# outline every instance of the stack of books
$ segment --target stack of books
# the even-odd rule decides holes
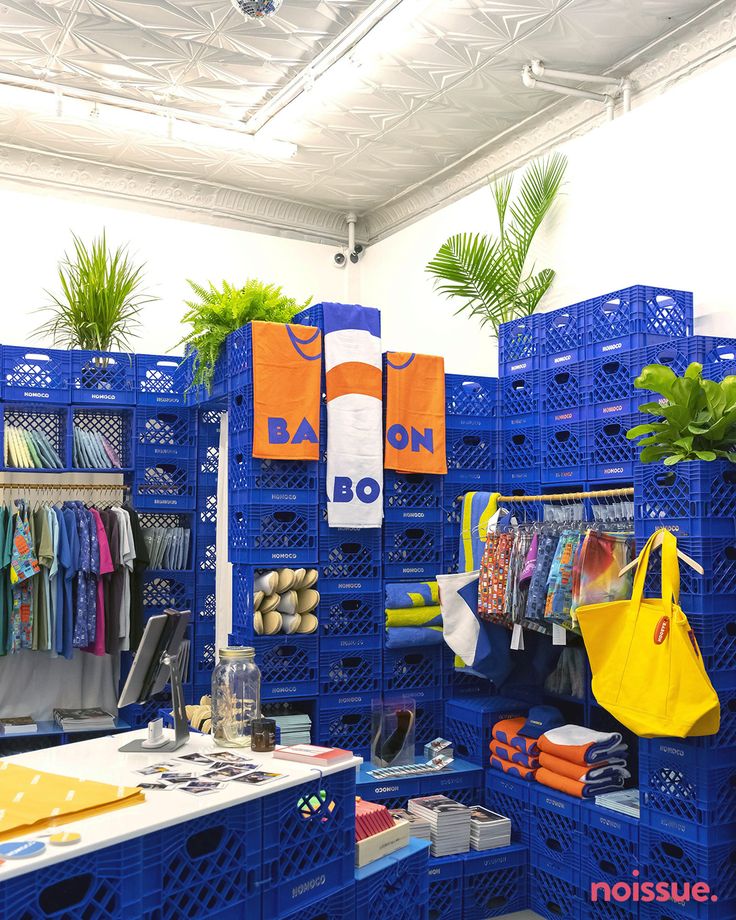
[[[596,805],[612,810],[624,815],[638,819],[640,816],[640,795],[638,789],[627,789],[608,793],[595,797],[595,801]]]
[[[71,732],[76,731],[99,731],[115,728],[115,717],[110,713],[100,708],[91,708],[87,709],[55,709],[53,714],[55,721],[63,731]]]
[[[470,841],[472,850],[484,850],[509,846],[511,842],[511,823],[510,819],[475,804],[471,809],[471,830]]]
[[[431,854],[434,858],[468,852],[470,849],[471,823],[470,808],[443,795],[434,795],[409,800],[408,807],[409,812],[428,821],[430,826]]]
[[[37,731],[37,725],[31,716],[12,717],[0,718],[0,733],[4,735],[33,733]]]
[[[409,831],[412,838],[430,841],[430,826],[428,821],[413,814],[403,808],[397,808],[393,809],[388,809],[394,821],[405,821],[409,822]]]

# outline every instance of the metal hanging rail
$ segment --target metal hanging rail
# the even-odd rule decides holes
[[[123,484],[91,483],[87,482],[61,483],[50,482],[42,483],[21,481],[13,482],[8,482],[2,481],[0,484],[0,490],[9,489],[38,490],[69,490],[88,491],[92,490],[103,491],[117,491],[130,492],[130,486]]]
[[[594,491],[563,493],[554,493],[538,495],[498,496],[497,503],[538,502],[546,502],[553,501],[568,502],[593,498],[607,498],[634,496],[634,487],[621,487],[623,488]]]

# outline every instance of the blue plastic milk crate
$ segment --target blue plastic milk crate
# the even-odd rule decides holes
[[[176,610],[192,610],[194,606],[194,574],[190,572],[162,570],[146,570],[144,578],[143,591],[143,601],[147,615],[163,612],[167,607]]]
[[[0,916],[7,918],[16,917],[25,920],[49,920],[53,918],[99,918],[103,920],[122,920],[126,917],[141,916],[143,911],[142,873],[144,866],[141,837],[129,841],[59,862],[0,883]]]
[[[691,292],[640,285],[637,285],[594,298],[585,302],[587,344],[593,346],[594,356],[604,355],[636,348],[656,342],[658,337],[670,338],[691,335],[693,325],[693,298]]]
[[[453,699],[447,700],[445,713],[448,736],[454,742],[455,755],[486,767],[489,762],[489,746],[491,739],[493,726],[500,721],[525,715],[528,711],[528,704],[501,696],[490,696],[485,698],[478,697]]]
[[[314,565],[317,561],[318,530],[317,525],[317,506],[313,503],[300,503],[282,506],[274,506],[269,503],[252,504],[248,501],[246,492],[242,497],[242,503],[232,499],[229,508],[229,545],[231,562],[265,565]]]
[[[28,468],[21,465],[25,459],[21,456],[15,463],[13,457],[9,452],[7,442],[7,431],[9,427],[32,431],[38,434],[54,452],[61,463],[61,468],[71,468],[72,460],[68,435],[70,422],[69,411],[66,407],[43,404],[36,408],[31,407],[28,403],[11,404],[5,403],[0,408],[3,421],[1,432],[4,444],[4,453],[6,468],[20,469]],[[58,471],[59,467],[29,467],[41,471]]]
[[[720,381],[725,377],[736,374],[736,339],[722,339],[707,350],[702,360],[704,378]]]
[[[490,377],[447,374],[445,378],[446,410],[447,417],[457,418],[476,419],[483,418],[490,419],[495,417],[497,413],[497,393],[498,379]]]
[[[252,432],[234,433],[229,446],[229,488],[235,492],[247,492],[249,502],[265,501],[280,505],[286,505],[303,501],[316,501],[318,482],[318,461],[293,461],[260,459],[252,456]]]
[[[350,768],[316,779],[305,780],[298,786],[266,796],[263,800],[263,917],[278,918],[302,909],[344,889],[353,881],[355,829],[355,769]]]
[[[582,360],[585,341],[585,302],[574,304],[538,315],[539,325],[538,340],[542,367],[546,369],[556,368]]]
[[[135,356],[136,392],[138,406],[181,407],[186,405],[185,391],[188,384],[187,367],[182,356],[162,355],[144,355],[140,354]]]
[[[497,440],[495,431],[472,430],[448,426],[446,431],[447,461],[448,471],[456,471],[475,470],[486,474],[496,469],[497,463]]]
[[[620,879],[631,880],[632,872],[639,867],[639,821],[597,806],[592,803],[585,803],[583,810],[583,828],[581,866],[583,873],[595,881],[606,881],[613,882]]]
[[[383,649],[383,689],[385,693],[404,692],[411,695],[413,691],[422,690],[428,699],[440,699],[442,695],[442,683],[443,667],[442,648],[429,646],[403,649]]]
[[[384,554],[384,571],[386,579],[411,580],[433,579],[440,570],[442,561],[442,525],[438,523],[416,522],[408,522],[398,523],[389,521],[384,524],[383,550]]]
[[[627,438],[627,431],[642,422],[638,415],[614,414],[607,417],[590,419],[587,426],[588,477],[599,482],[610,480],[633,479],[639,452],[635,442]]]
[[[4,345],[2,349],[3,387],[3,398],[9,402],[31,402],[37,405],[47,402],[68,404],[69,400],[71,365],[70,352],[54,349],[34,348],[26,346],[12,346]]]
[[[596,900],[592,901],[593,893],[592,887],[598,880],[583,874],[581,878],[581,895],[583,902],[581,909],[581,920],[637,920],[640,916],[638,902],[631,900],[620,902],[616,901],[611,894],[607,901],[608,889],[595,888]],[[626,883],[630,885],[633,879],[629,878]]]
[[[582,894],[578,884],[562,876],[556,871],[557,866],[546,860],[536,858],[532,852],[530,858],[529,890],[530,892],[529,905],[534,912],[547,919],[558,918],[566,920],[582,920]]]
[[[544,426],[541,433],[541,483],[556,484],[567,482],[576,483],[586,479],[586,439],[585,422],[570,422]]]
[[[407,846],[356,871],[356,920],[374,920],[379,917],[388,920],[429,920],[428,844],[424,841],[411,840]]]
[[[148,455],[146,451],[139,451],[135,459],[135,472],[133,490],[134,506],[139,510],[169,510],[176,511],[195,510],[196,477],[196,462],[194,458],[160,458]]]
[[[509,482],[525,481],[519,478],[523,470],[528,473],[530,481],[540,481],[541,440],[542,436],[540,428],[536,426],[520,430],[511,430],[499,432],[500,450],[500,461],[503,480]]]
[[[72,456],[72,464],[75,469],[129,470],[133,468],[132,409],[103,409],[88,407],[73,407],[71,411],[72,428],[69,434],[70,441],[68,449]],[[76,458],[73,449],[73,433],[75,429],[104,437],[114,452],[121,467],[113,467],[113,461],[105,454],[105,467],[87,467],[83,458]]]
[[[386,470],[384,478],[384,508],[386,519],[395,521],[414,520],[440,521],[442,512],[443,476],[414,473],[402,473]]]
[[[520,844],[484,852],[470,852],[463,855],[464,869],[463,920],[485,920],[526,909],[528,905],[528,886],[527,882],[528,848]]]
[[[602,355],[587,361],[586,366],[584,390],[586,404],[597,404],[632,399],[636,406],[651,400],[645,391],[637,390],[634,386],[634,381],[646,363],[646,349],[635,349],[627,352],[617,352],[611,355]]]
[[[214,637],[205,637],[199,638],[195,637],[190,649],[190,684],[195,687],[204,687],[207,693],[211,684],[211,675],[216,663],[216,645]]]
[[[339,580],[344,583],[380,579],[382,574],[382,556],[381,529],[351,529],[331,528],[321,522],[319,546],[320,574],[321,578]]]
[[[727,674],[732,674],[731,683],[736,687],[736,612],[703,614],[689,613],[688,620],[697,642],[707,673],[713,675],[720,684],[719,678]],[[727,722],[726,714],[722,713],[723,728]]]
[[[499,381],[499,414],[501,418],[508,418],[537,412],[540,408],[542,376],[536,371],[521,371],[502,377]]]
[[[678,537],[678,548],[702,565],[704,572],[702,576],[687,565],[680,565],[680,605],[687,614],[696,613],[729,612],[736,608],[736,537],[688,537]],[[650,566],[650,571],[645,582],[646,596],[661,596],[661,578],[658,570],[659,558],[657,553],[654,566]],[[661,527],[660,522],[636,521],[636,539],[642,545],[653,532]]]
[[[736,826],[736,751],[724,751],[716,758],[711,751],[677,739],[641,739],[639,747],[639,783],[643,805],[642,823],[661,830],[674,829],[695,842],[709,842],[715,839],[714,829],[731,824]]]
[[[197,433],[196,416],[192,409],[184,408],[148,407],[137,409],[134,416],[134,438],[136,450],[145,452],[150,458],[187,458],[192,456],[197,444]]]
[[[539,352],[539,339],[540,319],[539,315],[532,315],[509,321],[500,325],[498,337],[499,345],[499,366],[504,374],[510,365],[526,359],[536,359]]]
[[[195,371],[199,363],[199,357],[197,352],[188,346],[182,363],[183,378],[185,382],[184,391],[184,397],[187,405],[196,405],[227,396],[230,386],[230,382],[228,374],[228,352],[225,346],[221,347],[215,366],[209,389],[203,385],[194,385],[193,381]]]
[[[463,878],[464,860],[458,856],[449,856],[437,858],[430,857],[428,870],[429,896],[433,920],[463,920]]]
[[[344,639],[373,641],[381,639],[384,631],[385,617],[382,588],[380,580],[337,580],[320,578],[317,585],[320,595],[320,601],[317,613],[320,625],[320,634],[322,641]]]
[[[226,345],[228,356],[228,366],[231,391],[237,388],[251,385],[253,364],[252,353],[252,325],[250,323],[228,335]]]
[[[302,908],[290,914],[282,920],[355,920],[355,885],[352,881],[339,891],[331,893],[313,904]]]
[[[257,916],[260,907],[259,878],[259,860],[261,849],[261,801],[222,809],[196,819],[171,826],[143,838],[142,866],[144,894],[142,915],[167,920],[193,920],[200,917],[205,904],[208,917]]]
[[[369,758],[371,747],[372,713],[371,703],[373,694],[347,693],[333,696],[321,695],[318,700],[317,743],[352,751],[357,756]]]
[[[585,362],[579,362],[542,372],[541,399],[541,410],[546,413],[577,407],[583,404],[586,395],[585,384]]]
[[[377,640],[376,648],[320,649],[320,693],[324,694],[344,696],[352,694],[380,693],[382,684],[382,655],[380,645]]]
[[[636,464],[634,471],[635,513],[638,520],[655,522],[681,535],[733,537],[736,533],[736,467],[728,461],[717,461],[709,463],[683,463],[669,468],[659,464]]]
[[[136,405],[136,389],[135,356],[118,352],[109,352],[73,350],[69,352],[71,357],[71,400],[73,404],[100,405]]]
[[[206,576],[197,576],[195,582],[195,602],[192,612],[192,622],[195,635],[215,637],[216,601],[215,583]]]
[[[703,365],[703,376],[707,379],[719,380],[732,373],[736,356],[736,340],[728,338],[705,336],[689,336],[659,342],[644,349],[644,364],[661,364],[671,368],[678,376],[682,376],[689,364],[696,362]]]
[[[197,578],[207,577],[214,580],[216,569],[217,554],[216,545],[216,537],[213,533],[201,532],[196,536],[195,546],[194,567]]]
[[[284,699],[298,699],[316,697],[319,691],[319,647],[318,638],[314,636],[277,636],[271,637],[258,637],[252,642],[256,650],[256,662],[261,672],[261,691],[262,699],[272,701]]]
[[[486,772],[485,781],[485,801],[486,807],[510,819],[512,830],[512,841],[521,842],[528,844],[530,839],[530,803],[532,783],[504,773],[500,770],[490,769]]]
[[[563,877],[575,883],[580,869],[583,822],[583,805],[582,800],[534,783],[530,792],[530,839],[532,851],[532,865],[537,857],[548,860],[557,867],[556,871]]]

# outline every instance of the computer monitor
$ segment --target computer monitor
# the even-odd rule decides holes
[[[167,682],[171,682],[174,725],[174,738],[169,738],[149,730],[149,738],[132,741],[120,748],[120,752],[150,752],[174,751],[184,745],[189,737],[189,728],[184,705],[182,684],[177,661],[179,649],[184,638],[191,611],[176,611],[166,609],[163,614],[150,617],[147,622],[130,671],[118,701],[118,706],[122,707],[134,703],[144,703],[163,690]]]

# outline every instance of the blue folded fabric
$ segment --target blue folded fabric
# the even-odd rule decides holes
[[[398,648],[432,646],[443,644],[443,634],[441,629],[422,627],[393,627],[386,630],[385,648]]]
[[[439,605],[439,599],[437,582],[400,583],[386,584],[385,589],[386,602],[385,607],[391,609],[406,609],[414,607],[434,606]]]

